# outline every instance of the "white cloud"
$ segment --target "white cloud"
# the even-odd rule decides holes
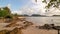
[[[37,0],[37,2],[34,1],[36,0],[31,0],[33,4],[32,8],[36,10],[35,12],[34,10],[35,13],[46,14],[45,11],[45,9],[46,11],[45,6],[48,5],[42,2],[44,0]],[[55,8],[51,7],[50,11],[46,12],[49,14],[46,15],[54,15],[55,14],[60,15],[60,10],[59,10]],[[50,1],[48,0],[47,0],[48,2]]]
[[[11,4],[10,3],[5,6],[0,5],[0,7],[4,7],[8,6],[6,7],[11,8]]]
[[[46,14],[45,11],[46,9],[45,8],[46,4],[41,1],[43,0],[37,0],[37,2],[34,1],[36,0],[29,0],[32,1],[27,4],[22,8],[21,9],[18,13],[20,12],[22,14],[26,14],[30,15],[34,13],[37,14],[41,14],[42,15]],[[60,14],[59,10],[57,8],[57,10],[52,8],[52,9],[49,10],[51,11],[47,12],[47,15]],[[57,11],[59,12],[56,12]]]
[[[21,10],[23,14],[28,14],[29,15],[33,14],[33,11],[35,11],[31,8],[26,7],[22,9]]]
[[[25,14],[29,14],[30,15],[34,13],[37,14],[37,13],[40,14],[44,14],[45,12],[45,7],[44,9],[45,5],[46,4],[42,3],[42,0],[37,0],[37,2],[34,1],[36,0],[29,0],[32,1],[27,4],[22,8],[20,9],[22,9],[22,13]]]
[[[49,11],[45,14],[50,15],[60,15],[60,10],[56,8],[50,8],[50,11]]]
[[[10,8],[11,8],[11,4],[7,4],[7,7]]]
[[[22,11],[12,11],[13,14],[17,13],[18,14],[22,14]]]
[[[37,2],[34,1],[36,0],[32,0],[33,5],[32,8],[37,11],[33,11],[36,13],[44,14],[45,12],[45,8],[46,4],[41,2],[43,1],[41,0],[37,0]]]

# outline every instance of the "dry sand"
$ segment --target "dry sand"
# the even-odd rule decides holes
[[[33,27],[29,26],[31,27],[29,27],[26,29],[22,30],[22,33],[25,34],[58,34],[57,30],[52,30],[40,29]]]

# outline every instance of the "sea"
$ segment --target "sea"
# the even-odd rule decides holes
[[[56,26],[60,26],[60,16],[56,16],[58,17],[26,17],[26,20],[31,22],[37,25],[40,25],[41,26],[45,24],[54,24]]]

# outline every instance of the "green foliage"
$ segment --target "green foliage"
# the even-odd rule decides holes
[[[14,16],[18,16],[17,12],[16,14],[15,12]]]
[[[9,8],[7,7],[2,8],[7,11],[5,12],[8,12],[10,15],[11,12]]]
[[[12,15],[8,15],[6,16],[5,17],[5,18],[9,18],[12,19],[14,17]]]
[[[11,12],[9,8],[8,7],[4,7],[2,11],[0,7],[0,17],[4,17],[11,14]]]
[[[47,0],[43,0],[45,1],[41,1],[48,4],[47,5],[46,8],[48,8],[48,9],[53,6],[54,7],[59,8],[60,2],[60,0],[49,0],[49,2],[49,3],[47,3],[48,1]]]
[[[3,11],[0,11],[0,17],[6,17],[4,16],[8,15],[8,11],[7,13],[4,9]]]

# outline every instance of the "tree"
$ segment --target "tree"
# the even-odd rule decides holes
[[[0,9],[0,17],[4,17],[11,14],[11,12],[9,8],[8,7],[4,7],[2,8],[4,10],[1,10],[1,8]]]
[[[26,14],[25,14],[22,16],[30,16]]]
[[[33,14],[30,16],[42,16],[38,14],[37,14]]]
[[[49,0],[49,4],[47,0],[46,0],[41,1],[47,4],[46,8],[50,9],[48,8],[53,7],[60,9],[59,8],[60,4],[60,0]]]
[[[19,15],[16,13],[12,15],[17,16]]]
[[[4,10],[2,11],[0,11],[0,17],[3,17],[7,15],[8,13]]]
[[[3,10],[7,10],[5,11],[8,12],[10,15],[11,13],[11,12],[9,8],[8,7],[4,7]]]

